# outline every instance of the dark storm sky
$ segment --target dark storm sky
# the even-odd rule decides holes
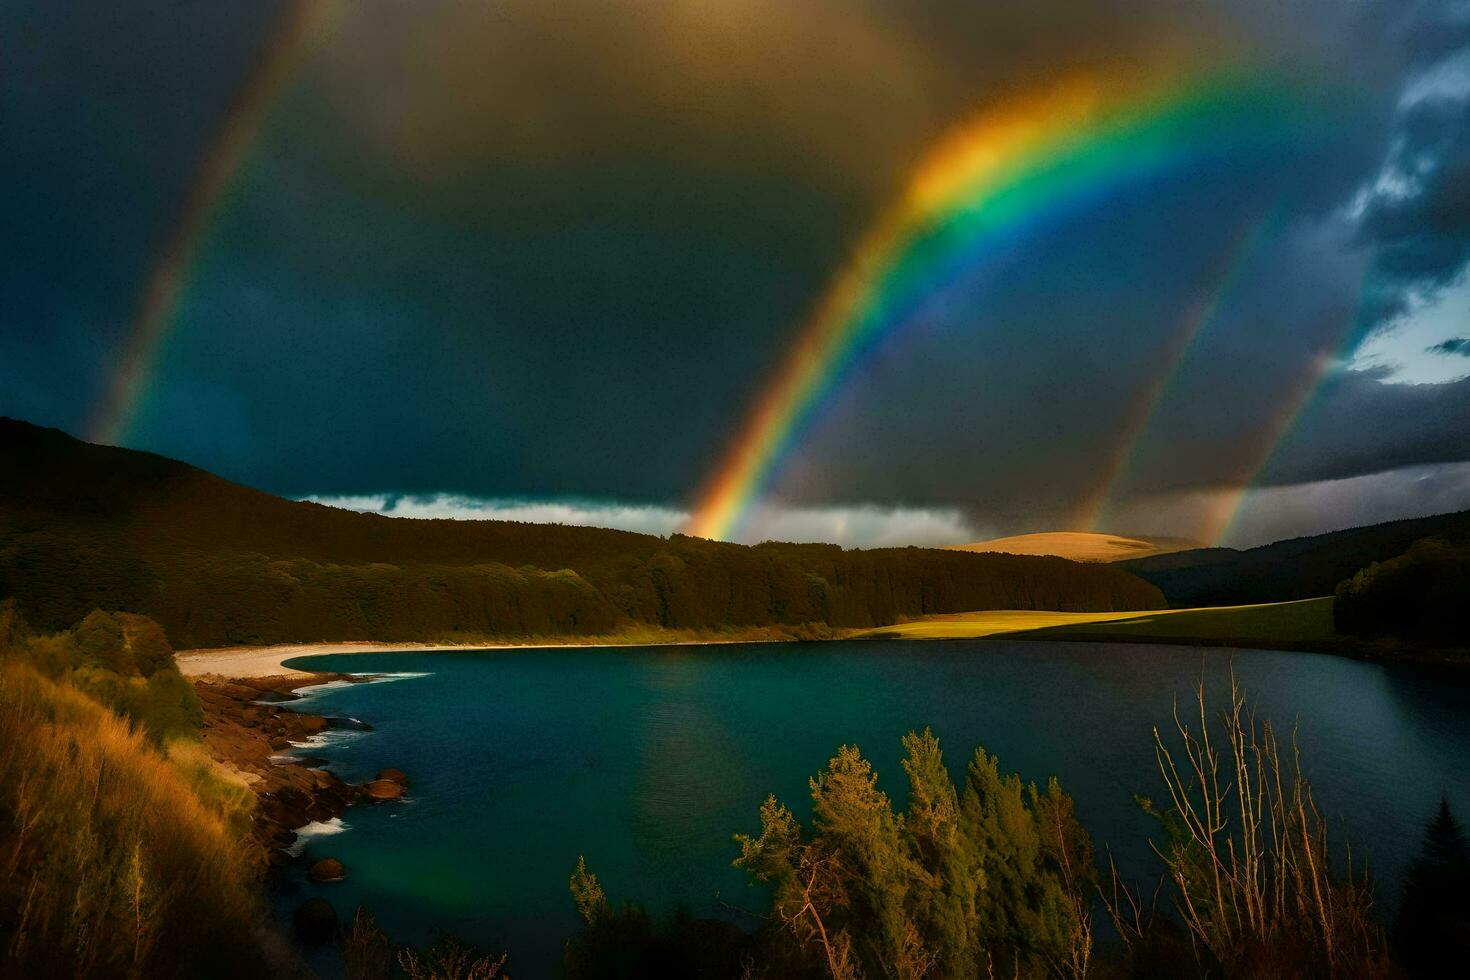
[[[687,508],[828,282],[935,137],[998,95],[1101,60],[1147,60],[1160,50],[1323,81],[1345,94],[1342,124],[1269,161],[1221,161],[1119,193],[998,260],[863,367],[803,441],[777,485],[767,532],[861,544],[1026,531],[1063,524],[1118,452],[1129,401],[1156,380],[1159,352],[1248,223],[1269,210],[1276,221],[1169,384],[1120,477],[1106,513],[1115,530],[1191,534],[1255,480],[1232,539],[1241,542],[1470,504],[1470,288],[1470,16],[1463,4],[1308,0],[1141,3],[1059,0],[1027,5],[746,0],[705,3],[384,3],[340,3],[300,52],[191,254],[184,287],[135,414],[120,439],[274,492],[392,503],[400,493],[426,513],[512,499],[530,507],[580,500],[606,520],[667,531]],[[282,4],[21,2],[0,8],[0,175],[7,190],[0,250],[0,412],[85,435],[121,358],[142,292],[237,96],[282,29]]]

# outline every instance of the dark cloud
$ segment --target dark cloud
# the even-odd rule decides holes
[[[1340,94],[1340,119],[1272,159],[1230,159],[1124,189],[1088,213],[1030,231],[867,361],[816,421],[777,488],[780,500],[835,527],[871,503],[931,536],[958,519],[997,533],[1055,525],[1120,454],[1130,405],[1159,378],[1170,337],[1218,279],[1218,265],[1246,224],[1273,207],[1279,224],[1182,362],[1117,476],[1120,503],[1208,492],[1254,476],[1281,418],[1361,331],[1388,326],[1461,277],[1470,253],[1470,105],[1450,87],[1404,100],[1416,80],[1470,43],[1470,27],[1449,3],[1321,0],[1051,0],[985,5],[962,0],[729,0],[706,4],[373,1],[353,4],[303,57],[203,240],[131,441],[277,492],[328,494],[445,494],[494,499],[611,498],[652,503],[664,517],[686,507],[829,282],[934,138],[997,95],[1097,61],[1173,57],[1187,64],[1241,63]],[[0,176],[11,191],[0,237],[0,412],[80,430],[120,348],[138,291],[235,93],[267,43],[282,4],[113,5],[105,19],[78,3],[0,5],[0,33],[19,39],[0,66]],[[1467,457],[1465,384],[1397,386],[1384,375],[1350,371],[1315,397],[1265,468],[1266,483],[1287,485]]]
[[[1374,255],[1363,314],[1364,332],[1388,326],[1463,277],[1470,258],[1470,94],[1469,90],[1451,95],[1429,94],[1408,105],[1401,113],[1386,162],[1359,219],[1360,240]]]
[[[1457,355],[1470,357],[1470,338],[1457,337],[1448,339],[1427,348],[1427,352],[1442,355]]]
[[[1438,384],[1400,384],[1384,382],[1378,373],[1349,371],[1334,380],[1304,415],[1261,480],[1268,484],[1291,484],[1387,471],[1419,464],[1470,460],[1470,378]]]

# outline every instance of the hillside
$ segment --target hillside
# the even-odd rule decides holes
[[[1111,562],[1200,549],[1198,543],[1184,538],[1127,536],[1087,532],[1040,532],[999,538],[967,544],[949,546],[950,550],[984,553],[1000,553],[1022,555],[1047,555],[1085,562]]]
[[[42,629],[60,629],[99,607],[145,614],[162,624],[176,648],[322,639],[445,640],[457,634],[474,637],[602,635],[636,623],[676,629],[886,625],[903,616],[997,608],[1091,611],[1142,610],[1163,605],[1159,591],[1128,572],[1049,557],[968,554],[932,549],[843,550],[835,546],[770,544],[748,547],[674,535],[667,539],[615,530],[491,521],[416,520],[363,514],[279,498],[152,454],[86,444],[56,430],[0,419],[0,455],[7,460],[7,479],[0,483],[0,598],[14,595],[25,617]]]
[[[1453,542],[1470,541],[1470,511],[1389,522],[1282,541],[1242,551],[1218,548],[1202,549],[1123,562],[1118,565],[1160,587],[1172,606],[1231,605],[1294,600],[1332,595],[1338,583],[1376,561],[1385,561],[1405,553],[1416,540],[1435,536]]]

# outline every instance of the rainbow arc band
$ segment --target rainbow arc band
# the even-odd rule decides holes
[[[916,171],[900,198],[878,221],[825,293],[702,491],[686,533],[722,540],[736,537],[814,420],[882,339],[920,316],[933,298],[1038,227],[1091,205],[1122,188],[1210,160],[1268,154],[1292,143],[1322,121],[1306,91],[1261,74],[1235,70],[1189,75],[1166,69],[1147,71],[1128,66],[1071,77],[999,102],[943,138]]]
[[[177,220],[144,285],[107,387],[95,409],[88,430],[90,441],[115,445],[126,439],[154,379],[160,355],[166,345],[193,266],[220,205],[250,155],[263,124],[313,43],[346,7],[341,0],[289,0],[253,68],[236,95],[224,123],[205,156],[182,205]]]

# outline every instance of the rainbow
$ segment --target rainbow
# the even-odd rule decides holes
[[[918,168],[900,198],[877,222],[825,294],[699,496],[687,533],[725,540],[739,533],[754,505],[762,499],[815,417],[883,338],[922,314],[926,304],[989,257],[1014,247],[1023,236],[1078,211],[1120,189],[1204,160],[1267,152],[1294,141],[1314,119],[1305,102],[1269,78],[1227,70],[1182,78],[1178,72],[1115,68],[1076,76],[997,104],[945,137]]]
[[[192,266],[220,204],[246,160],[268,113],[339,0],[292,0],[284,8],[260,56],[233,101],[220,132],[206,154],[180,210],[179,217],[162,251],[155,259],[126,332],[121,353],[88,428],[90,441],[114,444],[127,437],[142,398],[150,386]]]
[[[1264,243],[1272,237],[1278,223],[1269,214],[1257,220],[1248,221],[1233,238],[1210,285],[1186,311],[1178,326],[1167,339],[1160,360],[1161,368],[1150,383],[1139,389],[1129,403],[1120,428],[1115,450],[1100,470],[1098,478],[1076,505],[1069,526],[1081,531],[1098,531],[1120,481],[1132,470],[1145,437],[1173,388],[1197,340],[1217,318],[1249,269],[1253,257]]]
[[[1206,526],[1200,540],[1217,545],[1228,539],[1249,503],[1254,489],[1310,405],[1326,393],[1334,381],[1342,376],[1341,369],[1360,339],[1360,335],[1350,318],[1326,354],[1309,362],[1306,369],[1287,393],[1274,416],[1261,429],[1262,438],[1249,474],[1240,484],[1229,489],[1206,517]]]

